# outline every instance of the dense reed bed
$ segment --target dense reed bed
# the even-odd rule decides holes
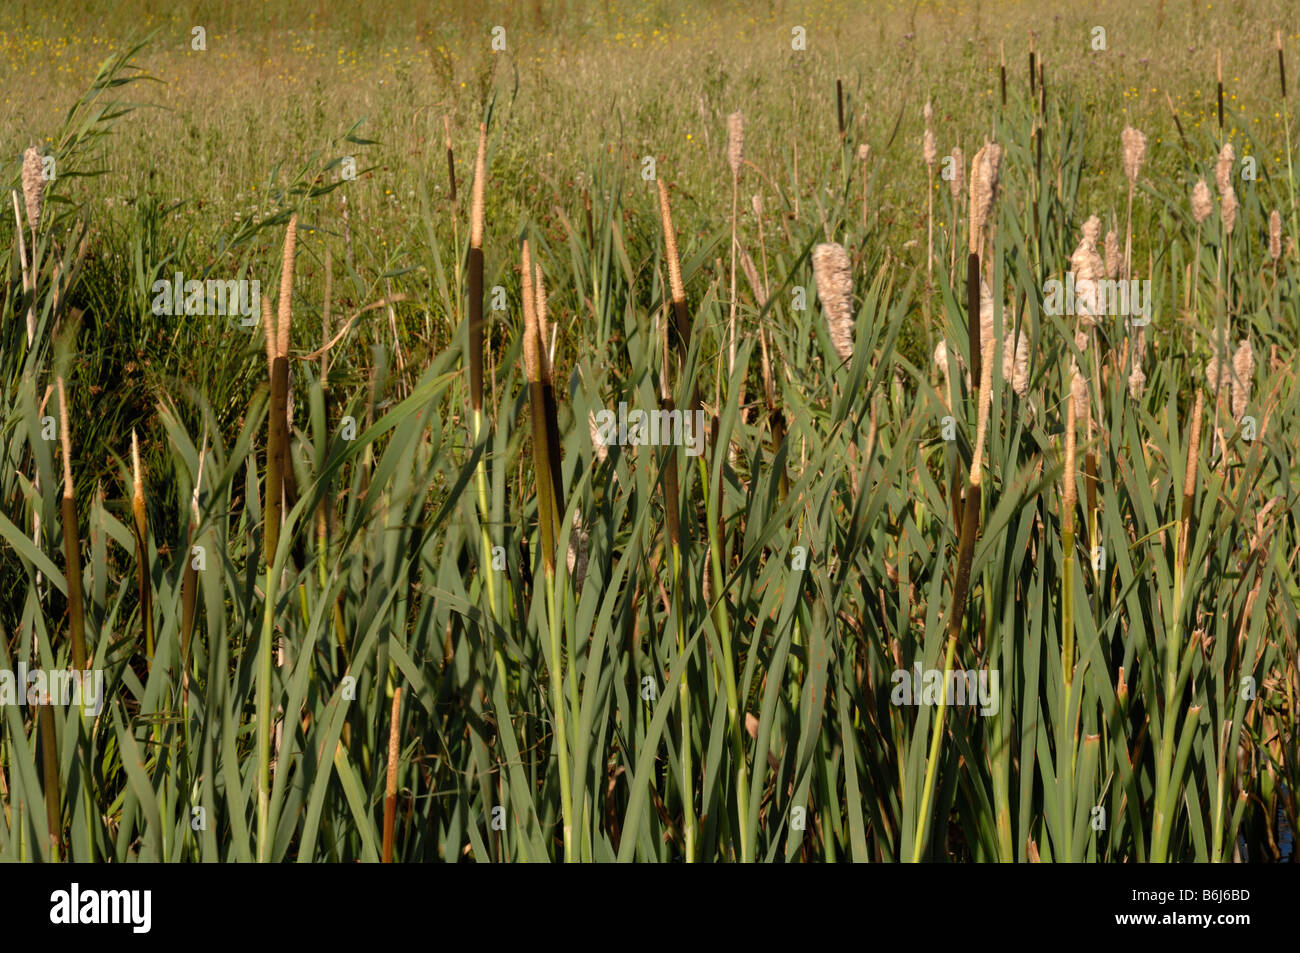
[[[60,191],[129,115],[134,48],[109,59],[54,141],[60,174],[45,191],[31,160],[17,170],[0,328],[0,668],[101,669],[103,708],[0,705],[0,858],[117,861],[1277,861],[1296,826],[1300,504],[1296,196],[1284,86],[1275,123],[1234,126],[1237,145],[1262,158],[1252,179],[1219,128],[1167,130],[1156,176],[1151,129],[1128,128],[1091,155],[1086,115],[1048,45],[1008,38],[1003,90],[979,103],[977,138],[957,143],[956,105],[915,98],[912,142],[868,141],[844,83],[827,82],[821,115],[795,109],[779,143],[737,105],[716,104],[709,196],[683,190],[675,151],[648,148],[654,166],[605,154],[550,187],[521,219],[497,220],[512,167],[531,155],[495,96],[472,125],[427,115],[437,141],[412,232],[381,239],[403,247],[401,268],[378,258],[366,220],[344,205],[357,130],[279,181],[270,215],[234,227],[205,265],[170,231],[162,204],[142,195],[131,232],[86,242],[87,207]],[[167,322],[207,322],[209,353],[151,368],[142,398],[94,415],[115,331],[104,324],[113,279],[127,280],[138,319],[159,334],[186,334]],[[158,318],[147,290],[180,266],[207,277],[260,280],[254,316]],[[875,182],[906,166],[918,174],[913,237],[926,260],[900,259],[882,238]],[[672,441],[618,439],[620,404],[681,423]],[[1149,315],[1118,313],[1097,291],[1140,280]],[[1095,164],[1124,185],[1118,209],[1093,204]],[[1051,282],[1068,282],[1078,306],[1057,308]]]

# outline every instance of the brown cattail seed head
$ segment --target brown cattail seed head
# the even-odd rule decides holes
[[[857,146],[857,157],[859,161],[866,162],[870,153],[870,144],[862,143]]]
[[[1231,185],[1231,176],[1236,157],[1234,146],[1230,143],[1225,143],[1220,152],[1216,167],[1216,182],[1218,190],[1221,194],[1225,193]]]
[[[1121,133],[1124,169],[1131,186],[1135,186],[1137,178],[1146,156],[1147,140],[1144,133],[1128,125]]]
[[[1239,206],[1234,188],[1230,184],[1221,197],[1221,213],[1226,231],[1230,236],[1233,231],[1236,217]]]
[[[763,214],[763,202],[760,194],[756,194],[752,196],[751,204],[754,215],[761,218]]]
[[[24,151],[21,178],[29,226],[34,231],[38,229],[41,221],[45,185],[42,168],[43,164],[42,157],[37,147],[33,146]]]
[[[1193,191],[1192,200],[1192,209],[1194,218],[1198,225],[1204,221],[1211,213],[1213,208],[1210,194],[1207,184],[1202,179],[1197,181]]]
[[[853,288],[851,270],[848,254],[842,246],[836,243],[823,243],[815,248],[812,256],[817,292],[825,313],[832,344],[842,360],[850,360],[853,351],[854,331],[852,296]]]
[[[728,143],[727,152],[728,162],[734,177],[738,177],[743,160],[744,128],[742,111],[736,111],[728,116]]]
[[[1234,419],[1239,421],[1244,414],[1250,401],[1255,364],[1252,347],[1249,339],[1243,339],[1233,358],[1232,402]]]
[[[1275,263],[1282,255],[1282,223],[1279,211],[1274,209],[1270,215],[1269,224],[1269,253],[1271,258]]]
[[[937,160],[937,149],[935,139],[932,131],[927,128],[923,135],[922,149],[923,159],[927,166],[932,167]]]
[[[964,176],[960,174],[954,174],[949,181],[950,192],[954,200],[959,199],[962,193],[964,182]],[[964,170],[964,157],[960,147],[955,147],[952,151],[952,168],[956,170]]]

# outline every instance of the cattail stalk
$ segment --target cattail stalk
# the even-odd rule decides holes
[[[1034,34],[1031,29],[1029,32],[1029,49],[1028,53],[1029,65],[1029,81],[1031,96],[1035,93],[1036,61],[1034,43]]]
[[[256,693],[258,780],[257,803],[257,854],[260,862],[269,862],[275,821],[271,814],[271,731],[276,720],[271,711],[272,655],[275,638],[274,609],[277,599],[276,556],[279,548],[281,513],[286,471],[289,465],[287,408],[289,384],[288,350],[290,339],[297,214],[290,219],[286,232],[276,321],[272,321],[269,302],[262,299],[271,384],[268,430],[267,468],[264,510],[265,601],[262,636],[259,644]]]
[[[1178,671],[1183,650],[1185,582],[1191,544],[1191,522],[1194,505],[1203,415],[1204,391],[1198,387],[1191,423],[1179,529],[1178,547],[1175,560],[1172,617],[1168,620],[1164,644],[1164,708],[1156,741],[1158,755],[1156,777],[1155,806],[1148,862],[1163,862],[1166,858],[1178,791],[1171,791],[1171,785],[1175,739]]]
[[[954,664],[956,648],[964,622],[974,548],[979,528],[982,488],[982,466],[991,402],[994,343],[988,342],[981,363],[982,370],[977,396],[977,435],[968,474],[963,516],[961,521],[953,600],[948,619],[948,633],[943,678],[946,685]],[[941,692],[930,744],[917,821],[918,826],[913,846],[912,863],[920,862],[928,840],[931,825],[930,808],[944,733],[946,710],[946,693]],[[976,286],[974,299],[967,302],[970,308],[979,308],[979,290]]]
[[[480,454],[475,470],[475,479],[478,505],[481,560],[490,617],[495,621],[498,617],[495,572],[492,568],[492,540],[489,528],[491,521],[487,487],[485,433],[489,429],[483,406],[483,362],[484,340],[483,327],[485,198],[487,170],[487,125],[480,123],[479,134],[471,196],[471,216],[470,243],[467,260],[469,377],[472,435],[475,451]],[[498,677],[503,687],[506,683],[505,661],[499,645],[494,642],[494,655]],[[530,274],[526,271],[522,277],[525,292],[531,294]]]
[[[65,551],[65,571],[70,622],[71,652],[74,669],[83,672],[86,668],[86,656],[79,531],[75,502],[71,457],[69,414],[64,379],[60,376],[55,379],[60,407],[60,436],[63,454],[64,483],[62,501],[62,511]]]
[[[1222,134],[1224,122],[1223,90],[1222,55],[1220,49],[1216,49],[1216,69],[1217,91],[1217,109],[1218,127],[1220,134]]]
[[[134,428],[132,434],[132,453],[133,485],[132,506],[137,552],[137,579],[140,610],[147,658],[152,659],[154,652],[154,632],[151,605],[151,592],[147,545],[147,514],[140,459],[138,437]]]
[[[927,101],[924,111],[925,123],[922,152],[928,175],[927,200],[927,280],[932,282],[933,274],[933,210],[934,168],[937,157],[936,145],[931,125],[932,111],[931,104]]]
[[[549,676],[550,700],[556,727],[556,748],[561,786],[561,816],[564,862],[574,861],[572,783],[569,767],[567,706],[563,688],[563,662],[556,566],[557,529],[563,505],[556,492],[558,474],[553,473],[553,456],[549,447],[554,425],[550,420],[543,366],[543,342],[540,335],[535,305],[535,285],[528,277],[533,274],[529,241],[525,238],[522,248],[522,303],[524,315],[523,362],[529,393],[539,537],[544,572],[549,640]]]
[[[1001,104],[1005,110],[1006,105],[1006,72],[1005,49],[1005,41],[1000,41],[1000,82]]]
[[[686,626],[682,576],[685,545],[680,517],[681,502],[676,446],[671,444],[665,449],[661,482],[671,555],[672,590],[671,595],[672,613],[676,624],[678,653],[686,652]],[[693,759],[690,733],[691,709],[689,663],[684,667],[678,687],[680,726],[684,859],[688,863],[695,862],[697,825],[695,809]],[[684,365],[689,348],[690,330],[675,233],[665,183],[659,180],[659,193],[671,298],[677,332],[677,348]],[[665,319],[661,350],[660,398],[662,409],[670,413],[674,410],[670,370],[672,363],[670,355],[668,323]]]
[[[739,175],[743,160],[743,143],[744,139],[743,114],[738,111],[728,116],[728,143],[727,158],[731,173],[732,191],[730,301],[728,354],[728,375],[733,377],[736,355],[736,285],[737,226],[739,211],[738,187]]]
[[[1123,280],[1128,281],[1131,277],[1132,227],[1132,208],[1137,179],[1146,156],[1147,140],[1145,134],[1130,126],[1124,129],[1121,136],[1124,171],[1129,183],[1125,250],[1122,272]]]

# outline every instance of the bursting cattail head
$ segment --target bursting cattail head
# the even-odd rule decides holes
[[[604,463],[608,457],[608,449],[601,430],[597,423],[594,411],[589,411],[589,433],[596,460],[600,463]]]
[[[869,157],[870,151],[870,146],[866,143],[860,143],[857,148],[857,156],[858,160],[865,163]]]
[[[971,198],[970,221],[970,236],[969,249],[971,253],[978,253],[983,231],[988,221],[995,200],[1000,170],[1001,147],[994,143],[986,143],[976,154],[972,161],[970,193]]]
[[[1147,378],[1144,372],[1140,366],[1135,365],[1128,379],[1128,383],[1131,397],[1135,400],[1140,400],[1143,395]]]
[[[1225,229],[1230,236],[1233,231],[1236,217],[1239,206],[1234,188],[1230,184],[1221,197],[1221,212]]]
[[[981,345],[994,340],[994,310],[995,304],[991,290],[987,284],[981,280],[980,295],[980,337]]]
[[[1216,182],[1218,190],[1222,195],[1230,188],[1232,171],[1236,156],[1234,146],[1230,142],[1223,145],[1216,164]]]
[[[1089,409],[1089,399],[1087,383],[1076,367],[1073,372],[1071,384],[1071,397],[1075,419],[1081,421],[1088,417]]]
[[[1120,253],[1117,232],[1112,229],[1107,232],[1104,242],[1105,272],[1108,279],[1115,279],[1119,277],[1120,269]]]
[[[1255,365],[1252,346],[1249,339],[1243,339],[1234,355],[1232,363],[1233,374],[1232,385],[1232,403],[1234,420],[1239,421],[1245,413],[1250,401]]]
[[[765,289],[761,282],[755,265],[752,258],[746,250],[740,248],[739,253],[740,264],[754,294],[756,305],[760,310],[765,307],[767,300]]]
[[[964,184],[964,176],[960,175],[954,175],[949,181],[950,192],[954,200],[960,199]],[[954,147],[952,151],[953,169],[964,169],[964,157],[960,147]]]
[[[40,151],[33,146],[24,151],[23,158],[21,180],[29,226],[33,231],[38,230],[42,214],[45,183],[42,169],[43,163]]]
[[[763,213],[763,202],[760,194],[756,194],[752,196],[751,204],[754,215],[761,218]]]
[[[854,338],[854,327],[852,297],[853,284],[848,254],[839,243],[822,243],[815,248],[812,256],[814,273],[818,297],[825,313],[831,341],[838,355],[846,362],[852,357]]]
[[[742,111],[736,111],[728,116],[728,138],[727,153],[728,163],[734,177],[738,177],[743,160],[744,128]]]
[[[1211,213],[1213,209],[1211,197],[1206,181],[1202,179],[1197,181],[1193,191],[1191,204],[1194,218],[1199,226]]]
[[[1029,353],[1029,340],[1023,329],[1015,334],[1014,343],[1011,334],[1006,335],[1004,341],[1004,375],[1010,378],[1015,395],[1022,398],[1028,393],[1029,379],[1028,361]]]
[[[1122,131],[1121,137],[1124,169],[1131,186],[1135,186],[1137,178],[1146,156],[1147,140],[1145,135],[1135,128],[1128,126]]]
[[[937,158],[937,150],[934,136],[931,127],[933,113],[931,103],[927,100],[924,109],[925,130],[923,135],[922,146],[923,159],[927,166],[933,166]]]
[[[575,588],[581,588],[587,571],[589,558],[589,534],[584,531],[580,513],[575,510],[572,522],[572,526],[566,559],[568,569]]]
[[[1275,263],[1282,255],[1282,223],[1279,211],[1274,209],[1270,215],[1269,224],[1269,255]]]

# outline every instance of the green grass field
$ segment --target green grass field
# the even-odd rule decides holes
[[[0,136],[6,181],[0,327],[0,858],[13,861],[1295,861],[1300,619],[1300,449],[1298,208],[1290,101],[1279,65],[1300,63],[1300,24],[1287,2],[1193,3],[575,2],[509,4],[81,3],[19,4],[0,29]],[[178,281],[259,283],[260,304],[240,313],[159,313]],[[1150,324],[1113,302],[1087,315],[1053,306],[1052,282],[1133,280],[1141,286]],[[103,705],[27,704],[22,672],[100,671]],[[613,440],[620,406],[701,419],[703,443]]]

